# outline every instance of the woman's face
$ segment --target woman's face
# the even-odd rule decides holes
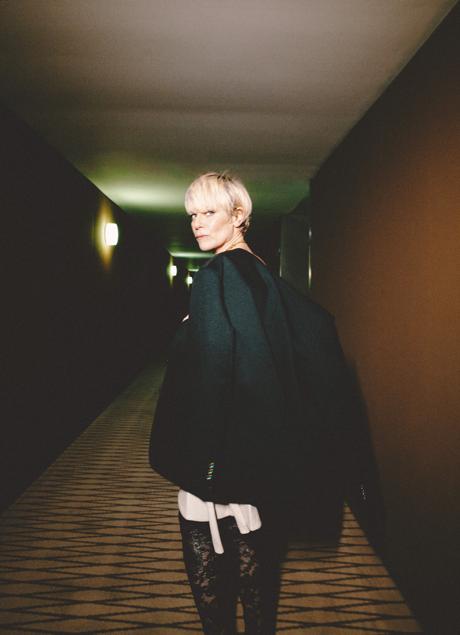
[[[237,217],[230,215],[224,210],[220,209],[214,210],[198,211],[189,213],[191,220],[191,227],[200,249],[203,251],[212,251],[216,253],[223,251],[232,238],[234,238],[236,229]]]

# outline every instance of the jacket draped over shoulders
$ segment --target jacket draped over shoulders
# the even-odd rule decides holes
[[[169,359],[155,414],[150,446],[150,461],[153,468],[175,484],[203,499],[221,503],[233,502],[259,504],[269,500],[295,498],[301,492],[340,480],[341,469],[340,448],[349,417],[346,365],[337,335],[333,316],[313,301],[294,290],[247,251],[236,249],[215,256],[195,274],[191,295],[189,319],[181,324],[172,343]]]

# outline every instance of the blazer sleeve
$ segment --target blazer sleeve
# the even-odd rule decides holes
[[[188,320],[180,326],[171,353],[155,413],[150,443],[150,463],[155,470],[177,485],[206,500],[214,500],[214,473],[209,474],[210,464],[214,463],[217,471],[220,465],[219,454],[221,450],[231,389],[233,332],[226,313],[222,295],[222,278],[221,263],[217,261],[204,266],[195,276],[191,295]]]
[[[208,437],[212,442],[209,446],[210,451],[218,451],[220,442],[219,435],[231,396],[233,347],[233,329],[226,311],[224,300],[223,287],[222,262],[216,260],[200,270],[195,277],[190,304],[189,338],[193,363],[193,380],[194,392],[192,405],[199,420],[200,433]]]

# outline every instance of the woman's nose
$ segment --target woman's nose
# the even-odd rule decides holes
[[[192,226],[193,230],[196,230],[202,227],[202,221],[198,215],[196,215],[192,220]]]

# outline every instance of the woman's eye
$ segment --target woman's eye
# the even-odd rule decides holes
[[[214,214],[214,211],[212,210],[208,210],[207,212],[206,210],[206,215],[210,215]]]

